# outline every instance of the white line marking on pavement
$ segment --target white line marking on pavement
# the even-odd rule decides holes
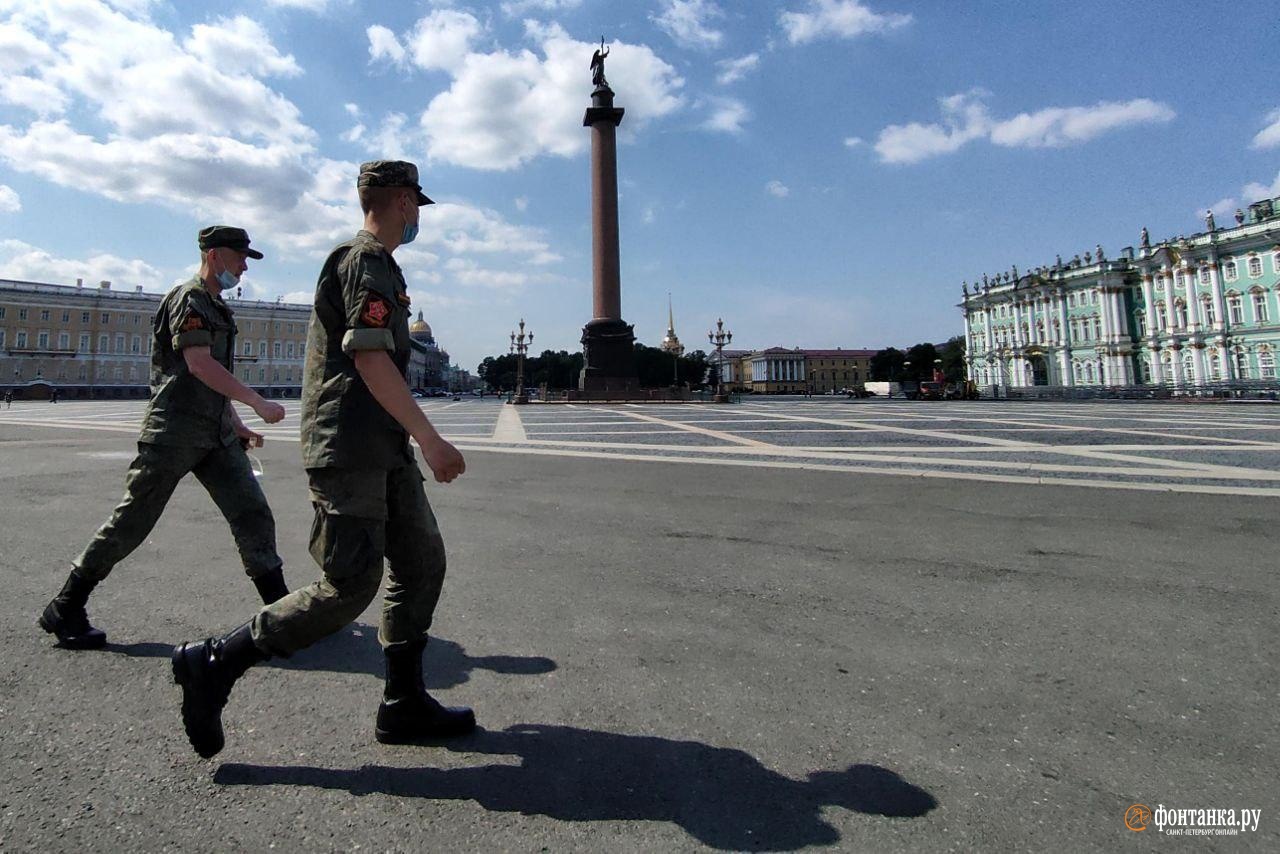
[[[523,443],[527,441],[527,436],[519,412],[519,406],[504,404],[498,416],[492,437],[494,440],[515,443]]]
[[[643,421],[658,424],[718,439],[726,443],[764,448],[771,448],[775,446],[731,434],[659,418],[637,412],[626,411],[625,415]]]

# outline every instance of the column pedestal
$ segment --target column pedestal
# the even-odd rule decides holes
[[[639,386],[635,368],[633,326],[621,320],[598,319],[588,322],[584,328],[581,340],[583,347],[584,365],[580,375],[579,390],[586,392],[613,392],[638,390]]]

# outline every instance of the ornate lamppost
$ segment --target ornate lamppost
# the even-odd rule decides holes
[[[511,402],[517,405],[523,405],[528,403],[528,398],[524,386],[524,361],[527,352],[532,343],[533,335],[531,331],[526,334],[525,329],[525,322],[522,318],[519,322],[519,334],[513,331],[511,337],[510,354],[518,354],[516,392]]]
[[[713,398],[713,403],[728,403],[728,395],[724,393],[722,385],[723,379],[723,350],[725,345],[731,342],[733,333],[724,331],[722,319],[718,319],[715,333],[708,331],[708,338],[710,343],[715,346],[717,354],[717,373],[716,392]]]

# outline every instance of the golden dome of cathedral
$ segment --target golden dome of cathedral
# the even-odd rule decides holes
[[[428,338],[433,337],[432,330],[428,323],[424,320],[422,311],[420,310],[417,318],[414,322],[410,324],[409,330],[412,335],[424,334]]]

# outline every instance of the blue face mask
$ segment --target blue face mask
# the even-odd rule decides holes
[[[218,273],[216,277],[222,289],[227,290],[236,287],[239,280],[228,271],[225,270]]]
[[[419,230],[418,223],[406,223],[402,232],[401,245],[413,242],[417,235]]]

